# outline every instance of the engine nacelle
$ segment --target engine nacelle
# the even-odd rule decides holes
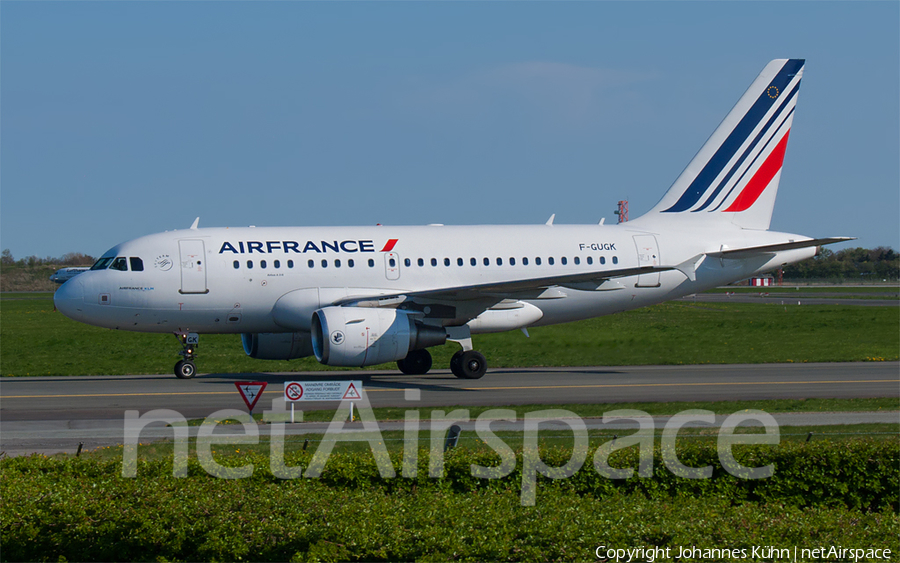
[[[311,336],[309,332],[297,332],[293,333],[242,333],[242,344],[247,355],[255,359],[274,360],[287,360],[309,356],[313,354]]]
[[[326,365],[334,366],[357,367],[372,365],[404,359],[410,351],[443,344],[448,337],[445,329],[418,323],[405,312],[392,309],[334,306],[316,310],[312,318],[312,347],[317,360]]]

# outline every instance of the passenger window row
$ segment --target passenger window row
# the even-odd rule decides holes
[[[331,261],[324,259],[318,260],[310,259],[307,263],[308,268],[320,267],[325,268],[332,266],[340,269],[343,265],[342,259],[335,259]],[[510,266],[516,266],[519,262],[523,266],[529,266],[529,257],[522,257],[520,262],[514,257],[510,257],[506,263]],[[485,266],[489,266],[493,263],[497,266],[504,266],[504,259],[498,257],[492,262],[490,258],[484,257],[481,262]],[[269,268],[269,262],[261,259],[258,263],[260,270]],[[480,263],[474,256],[467,261],[470,266],[476,266]],[[274,260],[271,265],[275,269],[279,269],[283,266],[280,260]],[[428,262],[433,268],[439,265],[438,258],[431,258]],[[583,259],[587,265],[594,265],[594,259],[591,255]],[[246,269],[253,269],[256,263],[252,260],[246,260]],[[423,258],[418,258],[416,262],[417,266],[424,267],[427,261]],[[355,268],[355,263],[354,259],[349,259],[345,261],[348,268]],[[464,266],[467,262],[460,257],[456,259],[456,266]],[[389,257],[389,267],[397,267],[395,257]],[[533,261],[534,265],[539,266],[543,264],[541,257],[535,257]],[[547,257],[547,264],[551,266],[556,264],[555,257]],[[444,257],[443,262],[444,267],[449,267],[452,263],[451,259]],[[572,261],[574,265],[581,265],[582,257],[574,257]],[[596,261],[601,265],[606,265],[606,257],[600,256]],[[289,270],[294,268],[294,260],[287,260],[286,266]],[[561,265],[568,265],[568,257],[561,257],[559,261]],[[240,260],[234,260],[233,269],[241,269]],[[411,267],[413,263],[411,259],[407,258],[404,261],[404,266]],[[376,260],[370,258],[367,262],[368,267],[373,268]],[[614,255],[611,259],[611,264],[618,264],[618,257]]]
[[[483,257],[480,263],[484,266],[490,266],[495,263],[498,266],[504,266],[504,258],[496,257],[493,261],[487,257]],[[479,259],[472,257],[468,259],[468,264],[473,267],[479,265]],[[506,263],[510,266],[517,266],[517,259],[514,257],[509,257]],[[464,266],[467,262],[459,256],[456,260],[456,265],[460,267]],[[416,261],[417,266],[421,267],[425,266],[426,262],[424,258],[418,258]],[[520,262],[522,266],[528,266],[530,263],[528,257],[522,257]],[[589,256],[584,259],[587,265],[594,265],[594,257]],[[451,259],[445,257],[442,264],[446,267],[453,265]],[[574,265],[581,265],[582,261],[582,257],[574,257],[572,261]],[[533,264],[539,266],[543,264],[542,257],[535,257]],[[556,264],[555,257],[547,257],[547,264],[552,266]],[[430,265],[434,267],[438,266],[439,261],[435,258],[430,258]],[[412,260],[407,257],[404,261],[404,265],[407,267],[412,267]],[[568,257],[562,257],[559,261],[561,265],[568,265]],[[602,256],[598,258],[598,263],[602,265],[606,264],[606,257]],[[611,260],[611,264],[618,264],[618,256],[613,256]]]
[[[328,268],[330,263],[334,268],[341,268],[344,264],[341,259],[335,259],[331,262],[325,258],[318,262],[320,268]],[[267,260],[260,260],[258,263],[252,260],[247,260],[245,264],[247,269],[252,269],[258,264],[260,269],[267,269],[270,265]],[[283,263],[279,260],[273,260],[271,266],[275,269],[280,269]],[[353,259],[347,259],[345,267],[354,268],[356,264]],[[286,267],[292,270],[295,266],[294,260],[286,260]],[[317,260],[311,259],[307,263],[308,268],[314,268],[317,264]],[[240,260],[233,260],[233,269],[240,269],[241,265]],[[374,267],[375,263],[374,259],[368,259],[368,267]]]
[[[260,269],[266,269],[270,266],[267,260],[262,260],[258,262]],[[271,265],[275,269],[280,269],[283,263],[279,260],[274,260]],[[289,270],[294,268],[294,260],[286,260],[286,266]],[[252,260],[247,260],[246,265],[247,269],[253,269],[255,262]],[[239,260],[233,260],[233,269],[240,269],[241,265]]]

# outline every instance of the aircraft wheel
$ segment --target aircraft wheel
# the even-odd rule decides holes
[[[464,351],[459,350],[451,357],[450,364],[450,368],[452,373],[458,378],[462,378],[460,364],[460,359]]]
[[[174,374],[180,379],[189,379],[195,376],[196,370],[195,365],[191,362],[183,360],[179,360],[175,365]]]
[[[430,353],[426,349],[410,351],[406,358],[396,362],[401,372],[407,375],[424,375],[432,368],[432,358]]]
[[[482,354],[474,350],[467,351],[458,351],[451,359],[450,366],[451,370],[456,377],[464,379],[479,379],[485,375],[487,367],[486,359]]]

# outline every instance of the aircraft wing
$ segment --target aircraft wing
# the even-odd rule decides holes
[[[781,251],[835,243],[855,239],[851,237],[829,237],[742,248],[728,249],[700,254],[676,266],[648,266],[588,272],[458,286],[373,295],[349,296],[333,304],[369,307],[405,307],[412,304],[444,304],[453,307],[456,315],[473,318],[482,312],[505,300],[554,298],[551,288],[558,287],[582,290],[602,290],[605,283],[613,279],[657,272],[676,270],[681,271],[691,280],[695,279],[695,271],[705,257],[740,259]],[[622,289],[621,285],[609,289]]]
[[[502,282],[495,282],[384,294],[376,296],[349,296],[333,304],[375,307],[395,307],[404,303],[445,304],[466,312],[465,316],[473,318],[485,310],[505,300],[514,300],[545,297],[548,289],[554,287],[560,287],[584,290],[597,290],[610,279],[678,269],[676,266],[645,266],[639,267],[522,279]]]
[[[569,287],[575,289],[595,289],[611,279],[676,269],[676,267],[660,267],[646,266],[640,267],[543,277],[502,282],[496,282],[413,292],[406,294],[412,297],[426,297],[434,299],[444,299],[458,301],[483,298],[487,296],[504,298],[525,298],[520,294],[527,293],[532,293],[536,295],[553,286]]]

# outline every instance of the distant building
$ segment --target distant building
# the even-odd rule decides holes
[[[749,285],[759,287],[770,287],[775,285],[775,281],[773,277],[754,277],[749,279]]]

